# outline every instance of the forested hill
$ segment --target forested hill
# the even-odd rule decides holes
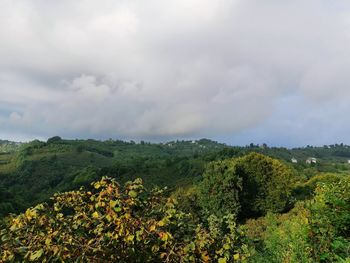
[[[46,142],[36,140],[22,145],[15,150],[9,148],[0,155],[0,216],[13,212],[18,212],[39,202],[45,201],[56,192],[77,189],[83,186],[88,186],[94,180],[98,179],[104,174],[118,179],[118,181],[123,182],[140,177],[144,179],[147,186],[155,185],[173,187],[177,185],[186,185],[201,174],[206,163],[226,147],[225,145],[205,139],[194,141],[175,141],[162,144],[139,143],[119,141],[75,140],[64,140],[55,135]]]
[[[3,143],[8,147],[1,153],[0,172],[0,262],[50,262],[55,261],[74,262],[217,262],[221,263],[236,262],[350,262],[350,234],[350,179],[349,146],[339,145],[291,149],[254,145],[243,147],[230,146],[206,139],[191,141],[177,141],[155,144],[140,142],[81,140],[64,140],[57,136],[45,142],[36,140],[22,145],[9,142]]]
[[[117,140],[100,141],[94,140],[65,140],[55,136],[44,142],[37,140],[23,144],[6,141],[0,141],[0,216],[13,212],[19,212],[32,205],[45,201],[56,192],[78,189],[82,186],[89,186],[92,181],[98,180],[103,176],[109,176],[116,179],[121,183],[138,178],[143,178],[146,187],[161,186],[167,186],[170,190],[178,186],[185,186],[199,180],[207,163],[211,161],[240,156],[250,152],[258,152],[282,160],[299,171],[299,175],[308,178],[320,172],[343,172],[349,171],[350,147],[342,144],[320,147],[310,147],[293,149],[270,147],[266,145],[249,145],[245,147],[230,146],[206,139],[191,141],[174,141],[166,143],[128,142]],[[316,164],[306,165],[305,161],[310,157],[318,158]],[[296,159],[298,163],[291,163],[292,158]]]

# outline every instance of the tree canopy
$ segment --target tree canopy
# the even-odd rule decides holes
[[[203,175],[203,180],[200,185],[200,201],[203,207],[211,213],[221,215],[228,211],[244,218],[264,215],[268,212],[282,212],[292,201],[292,183],[294,176],[293,171],[279,161],[257,153],[251,153],[243,157],[213,162],[208,165]]]

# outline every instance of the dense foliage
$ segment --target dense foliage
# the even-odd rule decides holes
[[[212,217],[208,219],[208,228],[193,222],[190,215],[177,210],[176,201],[170,198],[164,198],[159,190],[146,192],[141,181],[128,182],[122,189],[115,181],[106,178],[94,184],[95,191],[75,191],[55,195],[52,205],[41,204],[10,220],[9,229],[1,232],[1,241],[0,245],[1,259],[5,261],[30,261],[51,262],[55,261],[104,262],[190,262],[199,261],[203,262],[241,260],[247,256],[246,252],[247,248],[242,242],[241,234],[238,230],[233,216],[228,215],[222,218]]]
[[[64,140],[56,136],[45,142],[35,141],[22,145],[18,151],[0,155],[0,195],[5,197],[0,199],[0,218],[6,214],[22,212],[28,207],[48,200],[54,193],[59,192],[79,189],[82,185],[88,186],[92,182],[97,180],[104,176],[115,178],[121,183],[138,178],[142,178],[147,186],[167,186],[171,188],[181,185],[191,184],[195,178],[199,178],[203,171],[205,164],[216,156],[216,154],[226,146],[207,140],[200,140],[193,142],[172,142],[165,144],[156,144],[115,141],[78,140],[74,141]]]
[[[200,204],[208,214],[213,214],[221,216],[228,211],[236,215],[241,211],[241,207],[239,197],[239,195],[242,190],[242,178],[237,175],[236,172],[235,160],[230,159],[222,161],[213,162],[208,165],[203,176],[203,180],[200,184],[199,189],[199,202]]]
[[[229,146],[205,139],[190,141],[174,141],[166,143],[153,144],[142,141],[138,143],[115,140],[100,141],[94,140],[66,140],[55,135],[46,142],[36,140],[29,143],[22,144],[6,141],[0,141],[0,218],[10,213],[22,212],[29,207],[48,200],[50,196],[57,192],[76,190],[83,185],[88,186],[93,181],[97,180],[106,175],[116,179],[121,183],[138,178],[142,178],[147,186],[167,186],[171,189],[190,186],[199,180],[207,164],[212,161],[221,160],[243,156],[251,152],[257,152],[280,160],[297,171],[297,175],[302,183],[320,173],[348,173],[350,166],[347,162],[350,155],[350,147],[342,144],[319,147],[311,147],[291,149],[271,147],[251,144],[245,147],[235,147]],[[309,165],[304,162],[309,157],[317,157],[317,163]],[[297,158],[298,163],[291,163],[291,157]]]
[[[199,187],[200,191],[200,203],[209,213],[213,214],[222,215],[228,211],[235,214],[239,214],[243,217],[246,218],[264,215],[268,212],[281,212],[287,208],[292,202],[291,194],[294,176],[291,170],[279,161],[263,155],[255,153],[251,153],[246,156],[234,159],[228,159],[223,161],[213,162],[209,164],[203,176],[203,180]]]
[[[310,206],[310,227],[311,231],[310,238],[311,238],[310,243],[313,247],[313,252],[316,259],[319,260],[332,262],[344,260],[350,257],[350,178],[349,176],[336,182],[326,184],[322,184],[317,187],[315,193],[315,197]]]
[[[291,149],[252,145],[241,147],[231,147],[205,139],[194,141],[175,141],[164,144],[157,144],[116,141],[68,140],[55,136],[45,142],[35,141],[22,145],[6,141],[0,141],[3,150],[0,155],[0,262],[158,262],[333,262],[350,262],[350,182],[349,169],[350,147],[342,144],[328,146]],[[316,163],[305,163],[309,157],[316,157]]]
[[[350,262],[350,237],[349,233],[350,225],[350,177],[339,178],[338,182],[319,184],[316,189],[315,195],[312,199],[297,203],[295,207],[287,214],[269,214],[265,217],[254,220],[248,220],[246,224],[249,239],[255,240],[255,244],[252,248],[251,262]]]

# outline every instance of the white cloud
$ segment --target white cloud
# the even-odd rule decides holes
[[[43,1],[19,1],[1,0],[0,13],[0,103],[7,106],[8,115],[0,115],[0,127],[5,133],[14,130],[19,133],[45,137],[57,134],[73,137],[122,137],[153,138],[215,136],[234,134],[259,125],[271,117],[276,109],[275,102],[288,95],[294,93],[306,98],[306,103],[316,103],[313,111],[319,111],[323,103],[331,99],[336,102],[347,100],[349,94],[347,69],[350,64],[350,49],[348,43],[350,32],[349,16],[350,6],[346,1],[287,1],[229,0],[209,1],[205,0],[151,1],[68,1],[51,2]],[[342,107],[342,111],[350,113],[350,109]],[[333,107],[334,117],[339,109]]]

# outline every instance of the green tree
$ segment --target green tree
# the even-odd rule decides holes
[[[242,191],[242,179],[237,175],[236,166],[236,159],[228,159],[223,161],[216,161],[208,164],[203,175],[203,179],[199,186],[199,202],[202,208],[209,214],[213,214],[221,216],[227,213],[231,213],[237,215],[240,211],[239,193]]]
[[[295,179],[293,171],[277,159],[275,159],[256,153],[251,153],[236,160],[236,169],[237,175],[243,180],[243,191],[240,192],[240,200],[242,208],[242,214],[244,217],[259,216],[264,215],[268,212],[282,212],[291,205],[293,201],[292,194],[292,186]]]
[[[287,208],[292,202],[292,184],[294,176],[292,171],[286,166],[279,161],[257,153],[251,153],[247,155],[239,158],[213,162],[208,165],[199,188],[199,199],[201,206],[210,213],[220,215],[227,213],[239,214],[243,218],[255,217],[266,214],[268,212],[280,212]]]
[[[59,136],[55,136],[50,138],[47,140],[48,145],[49,144],[60,142],[62,141],[62,138]]]

